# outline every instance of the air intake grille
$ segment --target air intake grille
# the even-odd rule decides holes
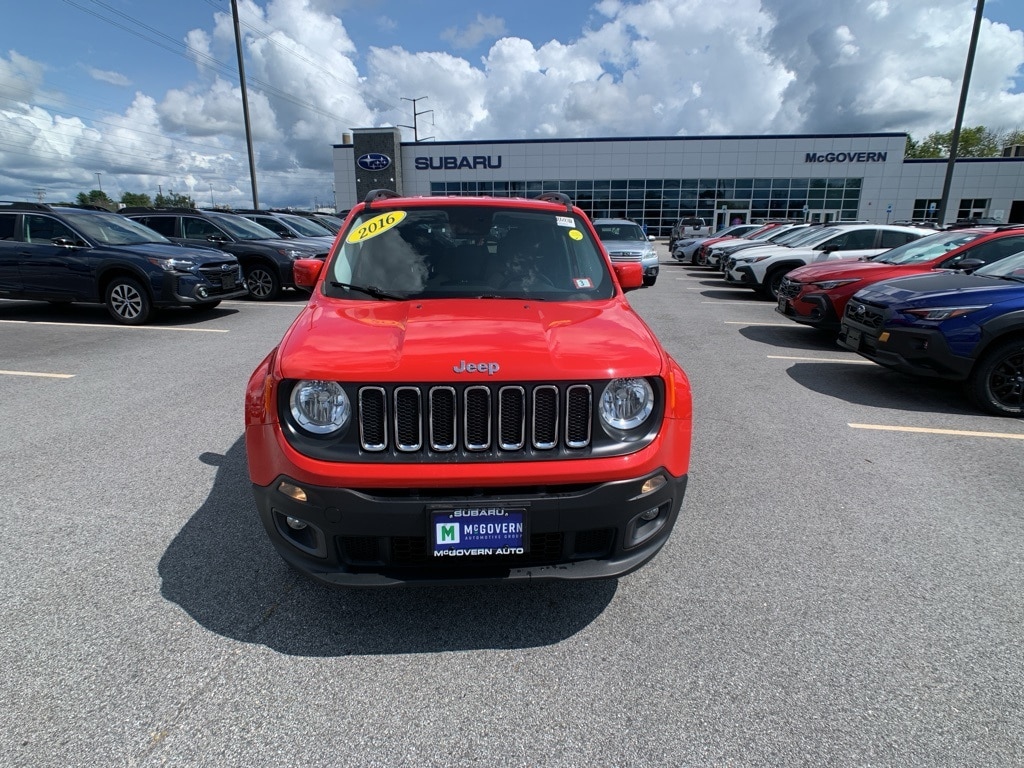
[[[364,451],[404,454],[445,453],[463,451],[468,453],[538,451],[544,452],[588,448],[592,439],[593,393],[591,384],[473,385],[464,387],[405,385],[391,387],[365,386],[358,390],[358,417],[360,445]]]

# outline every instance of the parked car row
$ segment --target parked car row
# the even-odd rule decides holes
[[[732,286],[753,288],[757,294],[777,301],[776,311],[793,321],[837,335],[837,344],[881,365],[911,375],[963,382],[973,403],[989,414],[1024,417],[1024,225],[980,226],[937,231],[898,225],[831,223],[824,226],[806,226],[787,243],[756,241],[731,244],[732,255],[725,255],[721,276]]]
[[[89,206],[51,205],[28,202],[0,202],[0,298],[38,300],[54,303],[103,303],[115,321],[132,326],[148,322],[156,308],[189,307],[200,312],[212,309],[225,299],[244,297],[261,301],[276,299],[283,289],[294,288],[293,262],[302,258],[325,259],[335,235],[309,215],[256,211],[242,213],[193,209],[153,208],[124,208],[115,213]]]

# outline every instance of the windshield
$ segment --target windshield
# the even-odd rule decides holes
[[[768,236],[768,240],[777,244],[788,244],[797,240],[807,235],[806,227],[799,226],[797,227],[784,229],[775,236]]]
[[[974,272],[975,275],[980,275],[1014,280],[1024,282],[1024,251],[1005,258],[1001,259],[985,266],[981,267]]]
[[[110,245],[131,245],[145,243],[171,243],[164,236],[146,226],[120,215],[94,212],[86,213],[75,213],[64,211],[71,217],[75,227],[91,239],[99,243]]]
[[[329,229],[332,233],[336,234],[340,230],[344,223],[343,219],[325,214],[319,214],[314,217],[317,222]]]
[[[639,225],[631,222],[623,222],[611,224],[605,223],[599,224],[595,224],[595,228],[599,237],[603,241],[646,241],[647,239]]]
[[[254,240],[279,239],[278,235],[265,227],[239,215],[228,215],[210,214],[217,224],[236,238],[242,240]]]
[[[448,204],[387,210],[377,207],[356,217],[342,239],[328,266],[324,290],[327,295],[359,300],[422,298],[462,298],[483,297],[581,301],[612,298],[616,286],[602,252],[585,221],[568,212],[539,211],[498,206]]]
[[[312,237],[333,237],[333,234],[325,227],[310,219],[299,216],[288,214],[277,214],[288,223],[290,227],[299,233],[300,235]]]
[[[915,241],[894,248],[878,255],[871,260],[889,264],[909,264],[933,260],[977,238],[980,233],[960,232],[944,232],[927,236]]]

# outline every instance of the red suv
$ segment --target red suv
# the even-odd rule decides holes
[[[553,192],[535,200],[498,198],[406,197],[376,190],[351,213],[328,259],[295,262],[296,283],[312,291],[311,300],[249,380],[245,408],[248,464],[260,517],[273,544],[287,563],[321,581],[333,585],[378,586],[415,582],[607,578],[620,576],[642,566],[664,546],[677,519],[687,481],[691,439],[691,395],[688,379],[622,294],[644,282],[640,263],[611,263],[589,219],[563,195]]]
[[[942,269],[968,272],[1024,250],[1024,226],[1008,226],[997,228],[971,228],[940,232],[889,250],[865,260],[842,260],[812,264],[792,270],[782,279],[776,311],[799,323],[830,330],[838,330],[847,303],[854,293],[868,285],[884,280]]]

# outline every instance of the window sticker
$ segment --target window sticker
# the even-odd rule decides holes
[[[401,223],[407,217],[407,211],[389,211],[373,218],[361,224],[352,230],[345,239],[348,244],[357,244],[382,234]]]
[[[581,278],[574,278],[573,281],[574,286],[578,289],[589,289],[593,288],[593,283],[591,279],[587,277]]]
[[[572,217],[560,216],[556,216],[556,222],[558,226],[572,228],[576,228],[576,220]]]
[[[583,239],[583,233],[576,229],[571,229],[568,233],[569,237],[574,240],[579,241]]]

